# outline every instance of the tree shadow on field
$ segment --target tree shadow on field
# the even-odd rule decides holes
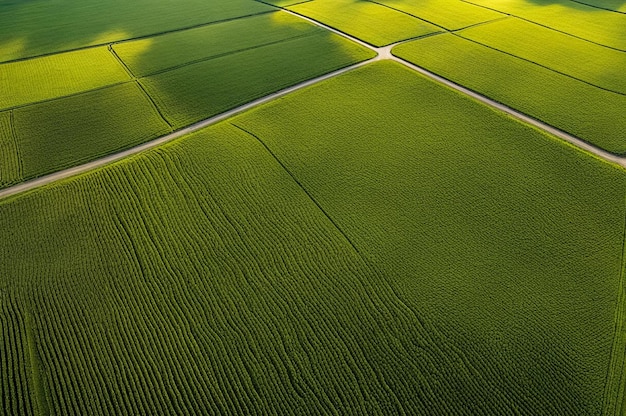
[[[0,2],[0,62],[18,59],[146,35],[223,20],[275,10],[267,5],[251,0],[187,0],[183,2],[172,0],[163,0],[156,2],[149,0],[124,1],[120,0],[4,0]]]

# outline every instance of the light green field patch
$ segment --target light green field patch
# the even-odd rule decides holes
[[[507,0],[503,1],[483,0],[469,0],[468,3],[479,5],[490,8],[535,22],[548,27],[604,45],[626,51],[626,14],[622,14],[591,7],[568,0],[541,0],[533,2],[525,0]]]
[[[105,47],[100,47],[10,63],[0,64],[0,108],[8,108],[59,97],[118,83],[128,81],[130,77],[123,67]]]
[[[11,119],[12,117],[11,112],[7,111],[5,112],[0,112],[0,188],[16,183],[21,179],[21,171],[19,150],[14,136]]]
[[[606,89],[626,94],[626,53],[604,47],[576,38],[519,19],[511,18],[500,21],[467,29],[457,33],[461,36],[547,67]]]
[[[432,0],[424,1],[402,0],[376,0],[376,3],[380,3],[423,19],[434,24],[442,26],[449,30],[454,30],[504,17],[503,14],[464,2],[452,0]]]
[[[0,7],[0,61],[4,61],[89,46],[102,44],[229,19],[273,11],[272,7],[253,0],[164,0],[156,2],[152,0],[119,1],[111,0],[69,0],[39,1],[4,1]]]
[[[623,113],[626,106],[626,96],[603,90],[557,73],[529,62],[486,47],[452,34],[444,34],[400,45],[393,49],[394,54],[417,65],[567,132],[615,154],[626,154],[626,118]]]
[[[146,76],[160,71],[189,63],[224,55],[272,43],[291,38],[307,35],[324,30],[300,18],[282,12],[275,12],[206,26],[194,29],[133,41],[116,44],[112,47],[120,57],[129,67],[136,76]]]
[[[438,400],[424,412],[413,406],[419,397],[432,397],[413,389],[413,400],[403,398],[406,414],[467,414],[582,415],[601,414],[615,330],[615,309],[618,298],[625,213],[626,177],[624,170],[604,162],[392,62],[381,62],[361,68],[236,117],[233,122],[260,138],[345,233],[368,262],[390,279],[398,298],[435,328],[448,346],[462,354],[459,361],[433,363],[433,371],[418,385],[427,387]]]
[[[89,161],[106,154],[132,146],[167,133],[171,129],[160,117],[154,107],[136,83],[132,82],[70,97],[34,105],[14,110],[15,127],[25,179],[38,176]]]
[[[176,127],[181,127],[206,118],[300,82],[372,57],[374,53],[368,49],[346,40],[337,35],[322,31],[309,36],[292,39],[284,42],[241,52],[187,66],[142,79],[141,82],[155,100],[169,122]]]
[[[377,4],[358,0],[316,0],[309,2],[289,7],[293,11],[311,18],[375,46],[382,46],[408,39],[413,38],[440,31],[438,28],[408,15]]]

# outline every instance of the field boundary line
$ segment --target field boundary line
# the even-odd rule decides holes
[[[312,32],[310,33],[293,36],[249,47],[239,49],[219,54],[197,59],[149,73],[145,75],[137,76],[133,74],[136,78],[146,78],[165,73],[190,66],[192,65],[217,59],[265,47],[283,43],[290,41],[318,35],[325,32]],[[118,59],[122,59],[118,55]]]
[[[621,49],[616,47],[610,46],[597,42],[585,38],[580,36],[545,25],[523,17],[514,14],[506,13],[510,16],[545,28],[551,30],[585,41],[596,45],[621,52],[626,52],[626,49]],[[471,4],[475,6],[500,13],[505,13],[497,9],[474,3],[469,0],[459,0],[465,3]],[[588,7],[589,5],[584,4]]]
[[[155,101],[148,92],[140,81],[139,79],[135,79],[135,82],[144,95],[150,103],[153,108],[164,122],[169,126],[171,132],[172,130],[173,132],[173,126],[171,122],[167,119]]]
[[[203,120],[155,139],[117,153],[111,154],[86,163],[49,174],[9,187],[0,190],[0,199],[5,198],[34,189],[41,186],[84,173],[161,145],[219,122],[240,113],[291,93],[366,65],[377,60],[377,57],[362,61],[308,80],[283,89],[209,118]]]
[[[96,44],[92,44],[74,48],[67,49],[19,58],[4,61],[0,61],[0,66],[4,64],[27,61],[28,60],[52,56],[54,55],[78,51],[110,45],[144,39],[192,29],[228,22],[244,18],[248,18],[266,14],[275,13],[277,10],[267,10],[262,12],[233,17],[211,22],[207,22],[189,26],[143,35],[112,41],[104,42]]]
[[[460,38],[478,45],[506,55],[526,62],[540,67],[557,74],[588,85],[601,90],[623,96],[626,96],[626,93],[610,89],[576,77],[552,68],[550,67],[534,61],[514,54],[480,42],[476,40],[466,37],[459,33],[455,32],[451,33],[451,34]]]
[[[19,105],[0,109],[0,112],[17,110],[28,107],[46,103],[67,98],[69,98],[102,90],[115,87],[126,84],[132,83],[135,79],[130,79],[128,80],[122,81],[111,84],[98,87],[65,95],[42,100]]]
[[[493,10],[496,12],[504,16],[472,24],[461,28],[455,29],[449,29],[441,25],[411,13],[389,5],[379,2],[375,0],[364,0],[370,3],[378,5],[395,11],[406,15],[422,21],[439,28],[447,32],[453,33],[457,31],[468,29],[468,28],[487,24],[504,19],[511,17],[509,14],[502,12]]]
[[[10,132],[12,137],[13,143],[17,158],[18,170],[17,174],[18,176],[17,180],[21,180],[23,178],[24,174],[23,168],[23,164],[17,131],[15,121],[15,115],[14,110],[10,110],[9,122],[10,126]]]
[[[501,112],[563,140],[576,147],[585,151],[589,154],[603,160],[620,166],[626,169],[626,157],[618,156],[566,132],[508,106],[450,80],[400,58],[394,55],[391,59],[413,70],[455,90]]]
[[[621,11],[595,5],[583,2],[584,1],[574,0],[570,0],[568,1],[586,6],[603,10],[620,14],[626,14],[626,12]]]
[[[291,171],[276,155],[262,139],[255,134],[236,124],[231,122],[229,124],[245,133],[260,143],[271,156],[307,196],[325,216],[331,223],[342,235],[360,257],[363,255],[354,243],[332,218],[329,214],[318,202],[308,190],[303,185]]]
[[[230,121],[229,124],[245,133],[260,143],[270,155],[289,176],[324,215],[352,248],[360,259],[369,269],[373,273],[380,277],[382,281],[386,283],[391,293],[399,305],[409,313],[428,335],[429,343],[435,344],[434,338],[443,339],[446,345],[446,348],[450,348],[462,362],[466,370],[479,378],[483,382],[494,388],[507,400],[507,404],[511,404],[508,396],[499,389],[496,385],[486,382],[483,376],[459,349],[452,347],[446,336],[436,329],[432,323],[426,324],[426,320],[418,312],[414,307],[410,306],[405,300],[397,291],[393,284],[365,254],[360,251],[358,247],[347,234],[300,181],[292,172],[271,149],[259,136],[244,128]],[[512,412],[517,415],[520,414],[512,408]]]

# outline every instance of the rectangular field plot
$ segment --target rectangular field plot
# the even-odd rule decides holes
[[[601,88],[621,93],[626,95],[626,53],[614,50],[573,37],[529,22],[514,18],[504,20],[470,28],[456,33],[463,37],[536,63],[562,73],[592,84]]]
[[[433,0],[425,1],[403,0],[378,0],[376,2],[418,17],[432,23],[443,27],[448,30],[455,30],[481,23],[504,17],[504,14],[460,1],[452,0]]]
[[[136,83],[133,82],[14,110],[15,130],[17,137],[24,179],[35,177],[94,159],[105,154],[133,146],[169,132],[170,128],[162,119],[152,104]]]
[[[105,47],[101,47],[11,63],[0,64],[0,109],[13,107],[68,95],[130,80],[130,76],[112,54]]]
[[[293,11],[311,18],[375,46],[382,46],[408,39],[413,38],[440,31],[441,29],[408,15],[371,2],[356,0],[314,0],[308,2],[289,7]]]
[[[397,401],[415,401],[435,363],[459,362],[457,353],[439,342],[439,336],[396,298],[387,281],[367,264],[306,193],[256,139],[229,125],[222,125],[98,171],[0,203],[0,338],[0,374],[0,390],[20,393],[11,401],[0,401],[0,411],[12,415],[14,409],[44,408],[57,415],[241,414],[282,415],[325,414],[383,415],[401,408]],[[39,397],[33,391],[33,377],[46,388]]]
[[[203,0],[167,1],[138,0],[128,1],[96,0],[59,0],[54,2],[40,1],[31,1],[3,2],[0,11],[0,62],[94,45],[102,44],[225,20],[272,11],[272,7],[253,0]]]
[[[626,118],[623,113],[626,106],[626,96],[603,90],[523,60],[489,48],[451,34],[444,34],[400,45],[393,50],[394,54],[428,70],[569,133],[615,154],[626,154]]]
[[[388,279],[397,298],[424,320],[424,326],[435,331],[438,344],[455,353],[443,361],[429,361],[416,356],[400,373],[408,388],[397,393],[406,414],[512,414],[541,415],[602,413],[607,377],[620,379],[622,372],[606,374],[608,368],[622,368],[624,356],[610,354],[615,334],[615,310],[622,267],[622,246],[625,214],[626,178],[623,169],[604,162],[412,72],[397,63],[383,62],[369,65],[236,117],[232,122],[258,137],[341,229],[370,265]],[[431,366],[419,381],[412,379],[422,365]]]
[[[307,35],[324,30],[298,17],[290,15],[284,12],[275,12],[201,27],[197,28],[129,42],[118,43],[113,46],[114,50],[136,76],[146,76],[163,70],[214,57],[221,56],[291,38]]]
[[[229,55],[215,59],[194,64],[142,79],[141,82],[155,100],[169,122],[176,127],[181,127],[220,113],[244,103],[300,82],[372,57],[374,53],[352,42],[347,41],[336,35],[323,31],[305,37],[295,38],[279,43]]]
[[[583,4],[569,0],[558,0],[534,3],[523,0],[508,0],[504,2],[498,2],[491,0],[469,0],[468,3],[479,5],[531,21],[556,30],[560,31],[603,45],[626,52],[626,14],[622,14],[587,6]]]
[[[21,179],[21,168],[20,164],[19,151],[16,140],[14,136],[12,125],[12,116],[10,112],[0,112],[0,188],[8,186],[17,182]]]

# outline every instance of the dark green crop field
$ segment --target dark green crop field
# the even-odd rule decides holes
[[[0,0],[0,416],[183,415],[626,416],[626,0]]]

